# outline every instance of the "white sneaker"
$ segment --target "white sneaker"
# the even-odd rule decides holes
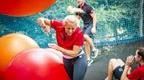
[[[108,77],[106,77],[105,80],[108,80]]]
[[[95,58],[94,59],[98,56],[99,50],[97,49],[93,49],[91,55],[92,53],[91,58]]]
[[[88,66],[89,66],[95,61],[91,59],[89,60],[88,61]]]

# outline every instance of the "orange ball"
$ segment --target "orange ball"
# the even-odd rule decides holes
[[[13,33],[11,34],[5,35],[1,37],[0,38],[0,73],[1,71],[3,72],[7,67],[13,57],[18,53],[24,50],[30,49],[33,48],[37,48],[39,47],[37,43],[31,38],[25,35],[18,33]]]
[[[32,15],[45,10],[51,6],[56,0],[0,0],[0,14],[2,14],[12,16],[25,16]]]

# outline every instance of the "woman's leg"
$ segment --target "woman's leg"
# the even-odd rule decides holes
[[[73,80],[73,66],[72,61],[67,59],[63,58],[64,65],[68,75],[69,75],[70,79],[71,80]]]
[[[73,80],[83,80],[84,79],[87,68],[87,63],[85,54],[82,54],[76,61],[74,64],[74,69],[73,76]]]
[[[85,40],[89,43],[91,48],[94,49],[95,49],[95,47],[93,41],[91,37],[88,36],[90,35],[84,34],[84,36]]]
[[[113,73],[115,62],[116,64],[116,59],[111,59],[108,64],[108,74],[106,79],[104,80],[112,80]]]
[[[87,54],[89,58],[90,56],[91,50],[94,54],[93,57],[96,58],[98,54],[98,51],[95,47],[93,41],[91,37],[88,36],[90,35],[84,34],[84,37],[86,41],[89,46],[86,48],[90,47],[88,48],[90,49],[88,53]]]
[[[108,74],[106,79],[104,80],[112,80],[113,76],[113,71],[119,66],[124,66],[124,62],[120,59],[113,59],[115,58],[111,59],[110,60],[108,64]]]
[[[90,57],[91,49],[89,44],[86,40],[84,43],[84,48],[86,55],[88,62],[90,59]]]

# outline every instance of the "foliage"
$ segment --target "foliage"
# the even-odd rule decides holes
[[[140,5],[139,7],[140,1],[138,0],[87,0],[87,3],[91,5],[94,9],[96,11],[97,17],[97,35],[96,33],[95,38],[102,40],[106,39],[106,40],[114,38],[114,40],[121,39],[136,37],[139,37],[139,11]],[[49,9],[46,11],[41,14],[43,14],[49,18],[58,19],[62,19],[68,14],[66,10],[67,6],[69,5],[76,6],[76,0],[57,0],[57,1],[54,6],[51,7],[51,9]]]

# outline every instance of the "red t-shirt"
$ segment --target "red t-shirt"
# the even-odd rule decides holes
[[[54,28],[56,32],[56,37],[58,45],[66,49],[71,50],[72,50],[74,45],[81,46],[82,46],[84,41],[83,34],[80,28],[78,26],[71,36],[68,36],[65,32],[64,25],[62,21],[60,21],[52,20],[51,23],[52,28]]]
[[[128,79],[133,80],[144,80],[144,65],[138,67],[133,71],[132,72],[132,73],[128,75]]]

